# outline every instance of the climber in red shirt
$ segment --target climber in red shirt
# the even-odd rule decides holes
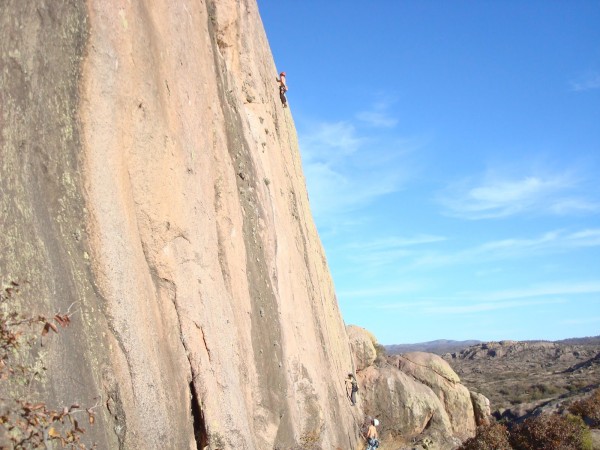
[[[279,76],[280,77],[275,79],[279,84],[280,99],[284,108],[287,107],[287,99],[285,93],[287,92],[288,88],[286,82],[286,74],[285,72],[281,72]]]

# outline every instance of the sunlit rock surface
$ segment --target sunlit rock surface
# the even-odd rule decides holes
[[[22,307],[46,314],[73,308],[73,325],[47,344],[47,370],[41,389],[52,404],[96,405],[97,422],[83,437],[101,448],[153,449],[218,448],[252,449],[289,448],[308,442],[324,448],[355,448],[358,441],[355,413],[347,401],[343,379],[352,369],[351,353],[321,244],[310,211],[291,110],[281,108],[275,80],[277,72],[254,0],[52,1],[4,0],[0,6],[0,90],[0,207],[2,222],[0,265],[2,280],[28,280]]]
[[[408,448],[416,448],[411,443],[426,442],[427,448],[445,450],[457,448],[462,441],[475,435],[477,425],[489,421],[490,415],[489,401],[482,394],[472,393],[461,383],[459,378],[446,361],[437,355],[423,352],[413,352],[403,354],[369,359],[370,363],[364,367],[359,363],[357,374],[359,385],[358,403],[367,417],[377,417],[380,421],[380,435],[387,448],[401,449]],[[378,345],[369,332],[358,327],[348,326],[348,334],[352,342],[361,343],[352,345],[355,361],[368,361],[363,358],[365,343],[370,343],[374,348]]]

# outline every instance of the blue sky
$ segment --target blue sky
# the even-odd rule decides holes
[[[298,132],[312,210],[324,246],[345,323],[361,325],[374,333],[382,344],[419,342],[437,339],[557,339],[600,334],[600,1],[457,1],[257,0],[278,70],[287,71],[289,104]]]

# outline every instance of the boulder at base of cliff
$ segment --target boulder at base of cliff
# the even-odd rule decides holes
[[[377,356],[375,345],[377,341],[374,335],[365,329],[354,325],[349,325],[346,328],[350,343],[356,371],[361,371],[373,364]]]
[[[461,439],[465,439],[474,435],[476,430],[476,420],[469,390],[461,384],[458,376],[452,369],[447,362],[437,355],[423,352],[413,352],[390,358],[391,362],[395,363],[401,371],[413,377],[433,390],[443,404],[452,425],[452,434]]]
[[[473,407],[476,424],[478,426],[486,426],[490,425],[491,411],[490,403],[489,399],[482,394],[476,392],[470,391],[470,394]]]
[[[488,399],[478,393],[470,393],[468,389],[460,383],[460,379],[447,362],[435,354],[414,352],[377,359],[377,349],[379,345],[373,335],[365,329],[354,326],[347,326],[347,332],[351,343],[360,389],[358,396],[358,403],[363,410],[366,420],[374,417],[380,420],[379,432],[382,444],[380,448],[397,450],[426,448],[430,450],[448,450],[457,448],[463,440],[475,435],[476,425],[489,420],[490,409]]]
[[[360,384],[364,387],[360,392],[365,415],[378,418],[380,422],[380,435],[387,448],[393,448],[410,443],[415,436],[431,436],[433,440],[439,444],[443,443],[440,448],[452,448],[456,443],[452,436],[452,425],[441,401],[432,389],[392,366],[378,368],[371,366],[359,373]]]

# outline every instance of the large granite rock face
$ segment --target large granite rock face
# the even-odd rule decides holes
[[[2,220],[0,271],[1,280],[28,279],[22,308],[50,315],[74,305],[73,325],[46,346],[47,377],[38,389],[53,405],[98,403],[96,423],[83,438],[101,448],[226,448],[245,449],[290,448],[308,441],[324,448],[354,448],[358,438],[341,379],[353,369],[350,351],[321,244],[311,216],[292,117],[280,104],[275,79],[277,73],[254,0],[169,1],[63,0],[52,1],[6,0],[0,3],[0,119],[0,208]]]

